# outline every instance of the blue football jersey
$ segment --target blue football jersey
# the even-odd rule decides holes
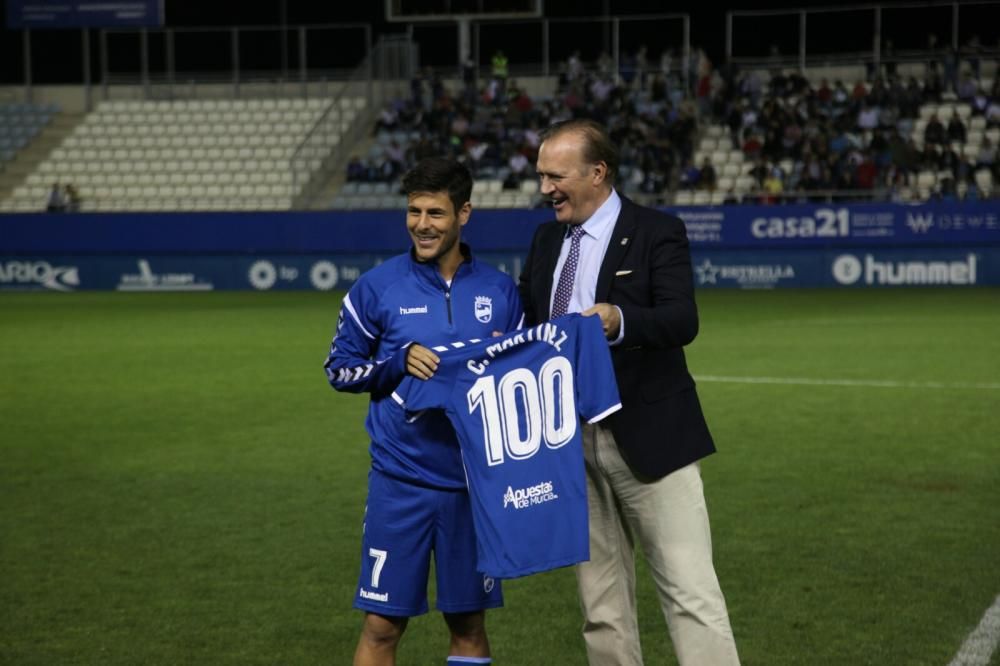
[[[411,423],[405,420],[390,395],[406,375],[406,347],[415,342],[430,348],[456,339],[487,338],[495,331],[507,332],[519,328],[524,318],[521,303],[514,280],[499,270],[477,261],[464,246],[466,257],[449,285],[445,283],[434,264],[416,262],[409,253],[391,259],[363,274],[344,298],[334,338],[324,366],[329,383],[338,391],[370,393],[371,399],[366,422],[373,468],[390,476],[430,488],[464,489],[466,485],[459,446],[451,422],[441,413]]]
[[[425,381],[412,377],[405,379],[391,396],[414,423],[443,408],[458,434],[471,497],[480,571],[495,578],[513,578],[589,560],[588,517],[580,416],[593,424],[621,407],[608,346],[599,317],[574,314],[500,337],[434,347],[441,361],[433,378]]]

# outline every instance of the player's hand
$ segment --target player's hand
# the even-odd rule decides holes
[[[618,308],[608,303],[598,303],[581,313],[584,316],[598,315],[601,320],[604,333],[606,338],[610,340],[616,340],[620,332],[621,320]]]
[[[437,370],[439,362],[439,357],[431,350],[419,344],[415,343],[407,347],[406,369],[407,373],[423,380],[430,379]]]

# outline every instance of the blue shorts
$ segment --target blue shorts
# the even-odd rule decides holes
[[[463,490],[442,490],[413,485],[371,469],[361,555],[361,572],[353,607],[383,615],[410,617],[428,612],[427,589],[431,552],[434,553],[437,592],[436,609],[446,613],[468,612],[503,606],[500,582],[477,571],[476,542],[468,493]]]

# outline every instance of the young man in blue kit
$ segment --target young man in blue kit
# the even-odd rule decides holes
[[[409,420],[390,395],[407,374],[424,380],[434,376],[440,358],[429,348],[458,340],[488,337],[521,327],[522,309],[516,285],[509,276],[476,261],[461,240],[461,228],[470,220],[472,179],[467,168],[446,158],[427,158],[402,179],[408,199],[406,222],[413,248],[365,273],[344,298],[336,332],[325,367],[329,383],[338,391],[369,392],[371,400],[366,423],[372,461],[362,547],[361,571],[354,606],[366,613],[354,661],[355,666],[394,665],[396,651],[409,617],[427,612],[426,588],[432,551],[436,568],[437,608],[441,610],[451,635],[448,664],[491,664],[484,609],[502,606],[501,584],[477,571],[475,539],[463,465],[456,433],[443,412],[433,410]]]

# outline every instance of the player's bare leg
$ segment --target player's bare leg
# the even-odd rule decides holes
[[[466,613],[445,613],[444,618],[448,626],[451,636],[449,656],[479,658],[474,661],[468,661],[464,663],[490,664],[490,648],[485,626],[485,610]]]
[[[353,666],[394,666],[397,647],[407,625],[408,618],[383,616],[373,613],[366,613],[360,637],[353,661]]]

